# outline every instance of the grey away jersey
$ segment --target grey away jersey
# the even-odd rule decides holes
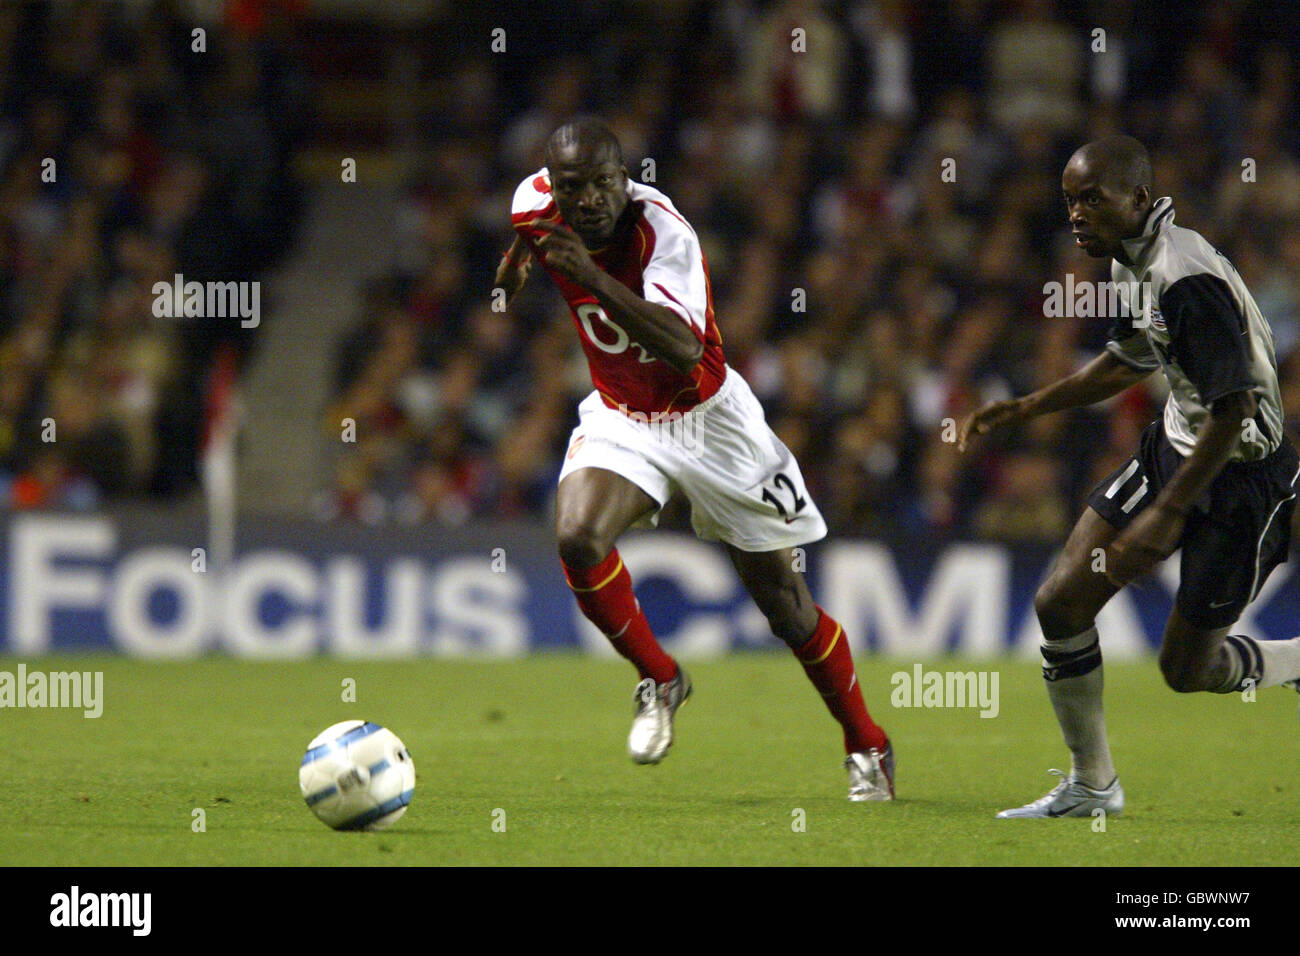
[[[1126,365],[1149,372],[1161,367],[1171,390],[1163,413],[1168,440],[1183,457],[1189,456],[1209,416],[1208,407],[1218,398],[1239,390],[1253,390],[1258,400],[1255,435],[1246,434],[1231,460],[1257,460],[1268,456],[1283,441],[1282,412],[1272,331],[1234,266],[1196,231],[1175,226],[1172,199],[1162,196],[1152,207],[1141,235],[1122,243],[1134,268],[1112,261],[1112,276],[1120,306],[1106,348]]]

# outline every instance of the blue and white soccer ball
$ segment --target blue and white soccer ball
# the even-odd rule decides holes
[[[412,797],[415,784],[415,770],[410,754],[398,736],[378,724],[359,720],[349,720],[332,725],[311,741],[301,763],[299,777],[301,793],[307,804],[322,822],[337,830],[382,830],[396,822],[405,812]]]

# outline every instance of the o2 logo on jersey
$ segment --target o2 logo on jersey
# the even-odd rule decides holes
[[[631,341],[627,332],[607,316],[603,309],[597,304],[589,303],[578,306],[575,311],[587,338],[594,346],[603,352],[613,355],[622,354],[632,347],[640,352],[638,360],[641,364],[652,363],[656,361],[641,344]],[[593,316],[603,326],[613,332],[615,338],[613,342],[607,342],[598,335],[592,323]]]

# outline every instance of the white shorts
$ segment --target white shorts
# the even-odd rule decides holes
[[[645,414],[609,409],[594,391],[579,406],[580,422],[571,437],[559,479],[583,468],[607,469],[635,483],[662,507],[679,488],[691,503],[693,529],[702,540],[720,540],[748,552],[770,551],[816,541],[827,535],[824,519],[809,496],[795,458],[766,423],[762,407],[745,380],[730,367],[719,391],[687,413],[674,413],[660,421],[647,420]],[[658,509],[637,525],[654,526],[658,519]]]

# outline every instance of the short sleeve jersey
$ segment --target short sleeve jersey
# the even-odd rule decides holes
[[[1127,365],[1142,370],[1162,369],[1171,390],[1164,411],[1165,431],[1170,442],[1184,457],[1191,454],[1215,400],[1236,391],[1251,390],[1259,399],[1254,428],[1246,431],[1232,456],[1234,460],[1256,460],[1267,456],[1281,444],[1283,415],[1272,334],[1268,324],[1239,274],[1229,261],[1196,231],[1176,226],[1171,198],[1163,196],[1154,203],[1141,235],[1123,242],[1132,267],[1113,260],[1112,279],[1119,295],[1120,313],[1111,327],[1107,349]]]
[[[546,270],[566,300],[579,333],[595,387],[608,407],[649,415],[688,411],[717,392],[727,373],[714,311],[707,263],[696,233],[664,194],[650,186],[628,180],[628,205],[618,230],[608,246],[590,253],[595,264],[643,299],[674,311],[704,345],[702,360],[685,376],[653,356],[607,315],[593,294],[552,269]],[[538,221],[563,222],[552,195],[548,170],[544,167],[517,186],[512,207],[512,223],[537,258]]]

